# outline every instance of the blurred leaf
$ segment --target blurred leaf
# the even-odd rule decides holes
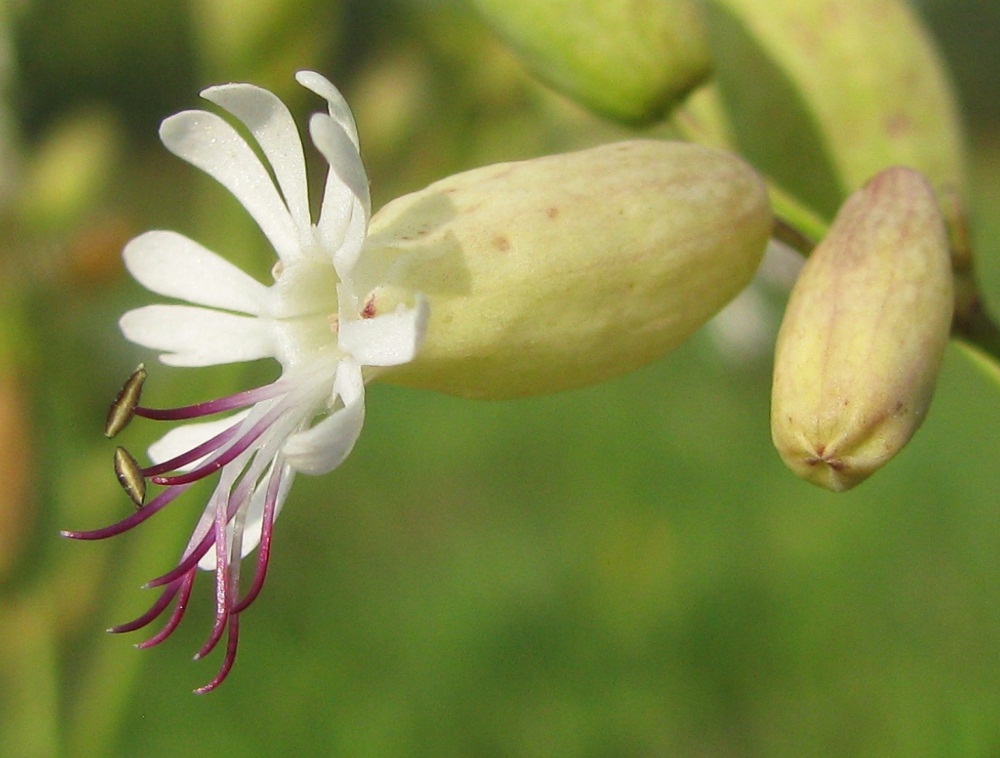
[[[336,49],[341,37],[341,3],[336,0],[194,0],[190,3],[200,55],[205,65],[203,75],[220,81],[237,77],[281,93],[290,87],[292,72],[304,68],[315,67],[322,54]],[[268,50],[268,56],[260,56],[260,50]],[[302,23],[303,19],[310,19],[309,23]]]
[[[14,18],[15,60],[18,73],[17,90],[25,134],[33,135],[63,112],[98,101],[118,112],[135,136],[148,142],[155,134],[156,126],[165,113],[190,100],[197,88],[194,75],[196,59],[190,38],[186,4],[180,0],[100,0],[35,0],[26,4]]]
[[[28,409],[30,405],[25,390],[12,363],[0,360],[0,486],[4,495],[0,506],[0,587],[26,547],[26,537],[33,525],[33,508],[35,501],[31,488],[36,460],[30,453],[34,446],[29,423]]]
[[[30,227],[50,233],[65,229],[87,211],[106,191],[112,177],[117,174],[123,136],[115,119],[109,113],[90,108],[66,113],[45,133],[26,168],[17,209],[24,221]]]

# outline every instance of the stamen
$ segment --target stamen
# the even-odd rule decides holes
[[[110,628],[106,631],[114,634],[131,632],[146,626],[160,616],[177,594],[182,585],[178,582],[164,589],[160,596],[148,610],[134,620]]]
[[[209,529],[193,547],[190,543],[177,566],[166,573],[147,582],[143,587],[150,588],[167,585],[177,580],[196,566],[214,544],[215,540],[215,529]],[[269,521],[273,524],[280,480],[284,472],[276,462],[278,467],[269,482],[266,496],[263,522],[267,531],[262,531],[261,547],[265,553],[258,553],[258,574],[261,570],[261,559],[266,565],[266,556],[269,551],[271,528],[266,526]],[[262,469],[255,466],[245,472],[239,483],[230,491],[228,499],[227,522],[238,514],[242,505],[250,498],[262,473]],[[255,594],[260,591],[264,576],[256,577],[250,592]],[[254,598],[250,597],[238,604],[242,611]]]
[[[239,632],[239,616],[235,614],[230,616],[228,635],[225,657],[222,665],[219,671],[213,680],[204,686],[194,690],[194,694],[205,694],[217,688],[227,677],[230,672],[235,661],[237,651]]]
[[[142,508],[146,492],[146,482],[141,468],[133,456],[124,448],[120,446],[115,449],[114,460],[114,468],[118,480],[137,508]]]
[[[143,385],[147,375],[143,364],[139,364],[124,385],[112,403],[109,410],[104,431],[106,437],[112,438],[128,425],[137,409]]]
[[[145,583],[143,588],[153,588],[170,584],[191,571],[214,544],[214,533],[210,531],[201,540],[196,547],[181,560],[177,566],[166,573]]]
[[[154,482],[159,483],[156,478],[158,475],[181,468],[202,458],[219,448],[235,436],[239,429],[242,421],[235,423],[230,427],[188,451],[161,463],[150,466],[143,470],[143,474],[147,477],[153,477]]]
[[[276,510],[290,471],[280,453],[280,444],[304,419],[297,409],[322,405],[314,384],[281,381],[211,401],[169,410],[148,409],[137,405],[146,374],[142,365],[131,376],[112,407],[106,429],[110,435],[119,431],[136,415],[157,420],[180,420],[256,406],[215,425],[223,431],[170,459],[143,468],[123,446],[115,450],[115,475],[139,510],[109,527],[91,531],[65,531],[64,536],[79,539],[100,539],[122,533],[146,520],[205,476],[223,472],[214,493],[179,562],[174,568],[145,586],[163,588],[153,605],[137,619],[108,630],[115,633],[132,632],[151,624],[171,610],[159,631],[136,647],[143,649],[157,645],[175,632],[186,613],[200,563],[214,547],[216,614],[210,635],[194,658],[207,657],[226,635],[226,648],[220,669],[210,682],[194,692],[211,692],[227,678],[235,662],[239,633],[239,616],[260,594],[267,572]],[[263,505],[255,573],[246,594],[240,598],[243,534],[248,513],[254,505]],[[144,506],[148,480],[166,488]]]
[[[184,579],[180,586],[180,593],[177,602],[171,615],[164,627],[154,636],[136,645],[137,649],[148,649],[160,643],[170,636],[182,620],[186,610],[188,601],[195,581],[195,572],[191,571]]]
[[[230,597],[232,590],[230,571],[232,565],[229,559],[227,540],[227,529],[230,517],[228,505],[229,501],[221,498],[217,501],[214,525],[216,556],[215,584],[216,622],[208,639],[201,649],[194,656],[195,660],[202,658],[212,650],[220,639],[227,625],[230,609]]]
[[[148,419],[172,421],[183,420],[202,417],[236,409],[244,408],[264,400],[270,399],[284,393],[287,389],[287,383],[279,380],[267,385],[244,391],[220,398],[191,405],[168,409],[155,409],[137,406],[133,408],[134,414]]]
[[[232,612],[238,614],[247,608],[258,596],[263,586],[267,572],[276,506],[280,484],[284,474],[283,465],[280,460],[276,460],[267,489],[262,517],[261,534],[258,546],[257,565],[253,581],[245,596],[234,605]]]
[[[227,465],[244,452],[259,438],[276,419],[286,412],[284,405],[278,404],[259,419],[243,436],[224,451],[198,468],[190,472],[173,476],[152,476],[151,480],[156,484],[168,486],[192,483],[212,474]]]
[[[184,485],[176,487],[169,488],[158,494],[149,504],[116,523],[104,528],[88,531],[78,531],[64,530],[59,533],[63,536],[72,539],[87,540],[100,540],[120,534],[138,525],[156,513],[178,496],[188,489],[192,485]]]

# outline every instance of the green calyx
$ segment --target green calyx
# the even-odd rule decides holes
[[[694,3],[689,0],[472,0],[482,17],[520,56],[531,71],[546,83],[600,114],[625,123],[644,124],[660,120],[692,90],[707,79],[711,68],[707,40]]]
[[[764,183],[744,161],[726,152],[687,143],[648,140],[617,143],[578,152],[490,166],[455,175],[387,204],[372,220],[361,280],[372,283],[367,302],[371,314],[388,311],[421,295],[429,301],[430,319],[426,340],[415,361],[384,375],[385,381],[471,397],[496,399],[537,395],[588,385],[633,370],[659,357],[695,331],[748,283],[758,265],[773,224]]]
[[[886,166],[908,165],[922,172],[937,190],[961,190],[965,174],[963,137],[956,102],[938,50],[906,0],[870,0],[848,3],[831,0],[705,0],[704,23],[710,38],[715,74],[713,85],[692,99],[690,123],[711,139],[741,153],[786,192],[829,219],[846,196]]]

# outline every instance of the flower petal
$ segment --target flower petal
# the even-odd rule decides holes
[[[411,361],[417,353],[426,332],[429,315],[429,307],[425,298],[419,298],[415,307],[411,308],[400,307],[394,312],[368,319],[342,320],[339,332],[338,347],[353,357],[359,364],[369,366],[394,366]]]
[[[335,270],[343,282],[351,279],[353,270],[361,253],[367,235],[368,221],[367,211],[356,202],[352,205],[351,216],[347,219],[346,226],[342,231],[338,232],[341,236],[339,245],[334,249],[333,262]]]
[[[315,144],[330,166],[317,228],[324,245],[329,249],[336,251],[343,247],[359,248],[366,232],[370,213],[370,196],[367,176],[356,145],[348,133],[329,116],[316,113],[310,120],[310,134]]]
[[[301,254],[297,229],[271,177],[256,154],[234,128],[219,116],[205,111],[184,111],[164,120],[160,129],[161,140],[171,152],[206,172],[230,191],[248,211],[283,260],[291,260]]]
[[[324,474],[338,467],[351,451],[362,429],[364,418],[364,385],[360,365],[350,360],[343,360],[338,365],[333,388],[334,394],[340,397],[344,406],[311,428],[289,436],[282,449],[282,453],[294,470],[313,475]]]
[[[306,168],[301,139],[290,111],[278,97],[269,91],[251,84],[236,83],[207,88],[200,94],[206,99],[220,106],[235,116],[250,130],[272,168],[294,223],[298,227],[302,244],[308,243],[311,224],[308,201]]]
[[[185,236],[171,231],[150,231],[128,242],[123,253],[126,267],[137,281],[153,292],[187,301],[194,304],[258,315],[267,296],[267,288],[234,265]]]
[[[327,100],[329,115],[345,132],[354,144],[356,149],[359,150],[359,140],[357,126],[350,107],[341,93],[327,78],[313,71],[305,70],[296,73],[295,78],[300,84],[319,96]]]
[[[129,311],[119,321],[120,328],[127,339],[145,347],[169,351],[159,357],[164,364],[179,366],[205,366],[253,360],[273,356],[275,352],[273,330],[265,320],[194,307],[175,305],[152,305]]]

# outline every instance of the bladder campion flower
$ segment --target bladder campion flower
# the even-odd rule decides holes
[[[115,454],[115,471],[139,510],[116,524],[99,530],[63,532],[76,539],[99,539],[117,535],[145,521],[201,479],[218,473],[218,482],[176,568],[147,583],[163,592],[147,613],[110,631],[123,633],[147,626],[174,604],[164,628],[138,647],[151,647],[169,636],[183,617],[198,568],[215,572],[215,625],[196,658],[206,655],[227,635],[226,655],[217,676],[196,692],[210,692],[227,677],[236,656],[240,615],[260,593],[267,569],[273,526],[296,473],[321,474],[336,468],[350,452],[364,422],[364,383],[385,368],[410,361],[418,351],[428,318],[427,302],[418,296],[388,312],[376,314],[355,285],[354,271],[361,258],[370,214],[368,182],[360,157],[356,125],[345,101],[330,81],[308,70],[297,75],[298,82],[327,101],[329,113],[313,115],[308,126],[313,141],[330,166],[317,223],[311,223],[302,143],[290,112],[274,94],[250,84],[228,84],[209,88],[201,94],[243,123],[263,157],[224,117],[196,109],[166,118],[159,133],[167,149],[214,177],[244,205],[279,256],[272,285],[267,287],[191,239],[169,231],[150,231],[129,242],[123,254],[128,271],[151,291],[193,304],[152,305],[127,312],[119,322],[126,337],[139,345],[165,351],[160,360],[174,366],[203,366],[274,357],[281,365],[282,375],[271,384],[188,407],[158,411],[138,405],[146,370],[139,367],[112,406],[106,432],[112,437],[134,416],[178,422],[237,410],[223,419],[175,427],[149,449],[153,465],[143,468],[121,447]],[[241,560],[258,545],[256,572],[244,594],[240,594]],[[165,488],[143,506],[146,481]]]
[[[111,437],[135,416],[176,421],[235,411],[225,419],[175,428],[149,449],[152,465],[144,468],[123,447],[115,451],[115,473],[139,510],[116,525],[90,532],[66,532],[72,538],[97,539],[121,533],[152,516],[197,481],[218,473],[218,484],[176,568],[148,584],[164,590],[149,612],[113,632],[143,628],[175,604],[166,626],[141,648],[163,641],[182,620],[198,567],[215,572],[216,621],[199,658],[229,634],[222,668],[201,693],[217,687],[234,664],[240,614],[259,593],[266,573],[273,525],[296,472],[323,473],[337,467],[351,450],[363,423],[365,382],[374,379],[484,399],[537,395],[592,384],[645,365],[684,340],[750,281],[773,225],[765,185],[749,165],[729,153],[686,143],[638,140],[466,171],[389,203],[369,221],[369,199],[353,118],[335,87],[308,71],[298,81],[329,101],[329,112],[310,121],[312,138],[331,166],[318,223],[310,223],[301,143],[288,110],[270,93],[245,83],[209,88],[203,95],[244,122],[266,163],[224,118],[198,110],[166,119],[160,133],[167,148],[215,177],[245,205],[278,252],[274,285],[266,287],[191,240],[170,232],[150,232],[129,243],[124,253],[127,268],[149,289],[194,305],[153,305],[127,313],[120,322],[126,337],[143,346],[166,351],[160,359],[172,365],[197,366],[273,357],[283,366],[280,378],[270,385],[184,408],[158,411],[139,405],[146,369],[136,369],[111,407],[106,432]],[[256,574],[244,595],[239,595],[241,559],[259,545]],[[147,481],[166,488],[144,505]]]

